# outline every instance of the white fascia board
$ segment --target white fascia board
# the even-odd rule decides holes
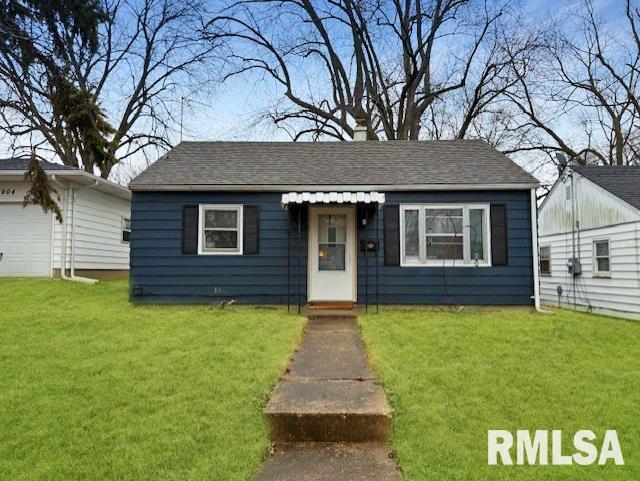
[[[129,184],[130,191],[220,191],[253,192],[324,192],[328,191],[341,192],[364,191],[379,191],[383,192],[400,191],[449,191],[464,190],[468,191],[487,190],[528,190],[539,187],[539,183],[507,183],[503,184],[413,184],[393,185],[389,184],[367,185],[290,185],[286,184],[278,185],[253,185],[249,184],[243,185],[217,185],[195,184]]]
[[[82,170],[44,170],[49,177],[54,175],[57,180],[63,179],[78,183],[82,185],[87,185],[98,181],[96,189],[126,200],[131,200],[131,191],[125,187]],[[7,178],[13,178],[10,180],[22,181],[24,178],[25,171],[19,170],[0,170],[0,179]]]

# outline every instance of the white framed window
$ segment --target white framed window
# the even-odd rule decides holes
[[[609,239],[598,239],[593,241],[593,259],[594,257],[593,267],[594,275],[598,276],[607,277],[611,275],[610,266],[610,246]]]
[[[131,230],[131,219],[127,217],[122,217],[121,223],[122,235],[122,242],[124,243],[128,243],[130,242]]]
[[[400,206],[400,216],[401,266],[490,266],[490,239],[489,204],[405,204]]]
[[[549,276],[551,275],[550,252],[550,245],[541,245],[539,253],[540,271],[541,275]]]
[[[242,227],[243,223],[243,210],[242,205],[233,205],[212,204],[208,205],[200,205],[199,220],[198,254],[206,255],[240,255],[243,251],[242,241],[243,237]]]

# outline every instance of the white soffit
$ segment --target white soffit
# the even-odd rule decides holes
[[[312,204],[326,204],[330,203],[345,204],[352,203],[350,204],[362,203],[366,204],[373,203],[383,204],[385,201],[385,194],[378,192],[361,192],[297,192],[283,193],[281,201],[282,205],[309,203]]]

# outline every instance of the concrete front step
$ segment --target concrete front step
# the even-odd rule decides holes
[[[374,381],[337,380],[290,378],[284,378],[276,387],[264,411],[271,429],[271,439],[275,442],[383,442],[387,440],[391,425],[391,413],[383,389]]]
[[[319,309],[317,310],[309,310],[305,315],[311,320],[325,320],[329,319],[346,320],[355,320],[357,317],[357,310],[353,309]]]
[[[320,310],[343,309],[354,309],[356,304],[352,301],[313,301],[308,306],[308,310]]]
[[[376,444],[313,443],[308,444],[287,443],[275,445],[273,454],[264,464],[254,478],[254,481],[401,481],[402,477],[397,468],[393,459],[393,454],[387,445]]]

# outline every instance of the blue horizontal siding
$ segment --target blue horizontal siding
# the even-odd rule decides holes
[[[135,192],[132,199],[131,286],[141,288],[143,295],[132,299],[136,302],[172,303],[181,302],[216,302],[221,299],[232,298],[248,303],[287,303],[287,261],[288,257],[287,212],[281,208],[279,193],[149,192]],[[380,257],[368,252],[366,270],[364,254],[358,248],[358,303],[374,302],[377,296],[381,303],[400,303],[530,305],[533,292],[529,191],[479,191],[475,192],[421,192],[387,193],[387,203],[407,203],[494,202],[507,204],[509,257],[508,266],[483,268],[465,267],[452,268],[384,266],[382,228],[383,224],[382,211],[378,220],[374,209],[369,211],[369,222],[366,228],[362,226],[363,208],[358,209],[358,240],[374,239],[379,226]],[[256,204],[260,206],[260,250],[257,255],[235,256],[212,256],[182,255],[181,250],[182,205],[201,203]],[[306,218],[303,218],[300,248],[300,298],[306,303],[307,261],[307,245]],[[296,242],[297,234],[293,232],[290,272],[290,302],[297,302],[298,270]],[[376,261],[378,265],[378,281],[376,285]]]
[[[133,297],[134,302],[216,302],[223,299],[233,298],[246,303],[287,303],[288,215],[280,205],[281,195],[276,193],[229,193],[135,192],[132,197],[131,275],[131,286],[142,288],[142,297]],[[259,253],[254,255],[216,256],[182,255],[181,251],[182,227],[182,209],[185,204],[202,204],[250,204],[259,205],[260,237]],[[306,222],[303,222],[300,249],[300,293],[302,302],[306,302]],[[292,240],[290,299],[293,304],[298,300],[298,264],[296,256],[297,231]]]
[[[378,211],[379,221],[374,210],[367,232],[361,226],[358,233],[359,239],[374,238],[379,226],[380,255],[377,260],[379,272],[377,291],[381,303],[403,304],[470,304],[493,305],[532,305],[533,279],[531,240],[530,191],[479,191],[453,192],[391,192],[386,194],[387,204],[423,203],[505,203],[507,207],[507,234],[509,258],[507,266],[487,267],[404,267],[384,265],[383,210]],[[358,262],[358,303],[375,302],[376,292],[375,257],[369,257],[368,276],[366,276],[364,255],[360,251]],[[369,286],[365,289],[367,278]]]

